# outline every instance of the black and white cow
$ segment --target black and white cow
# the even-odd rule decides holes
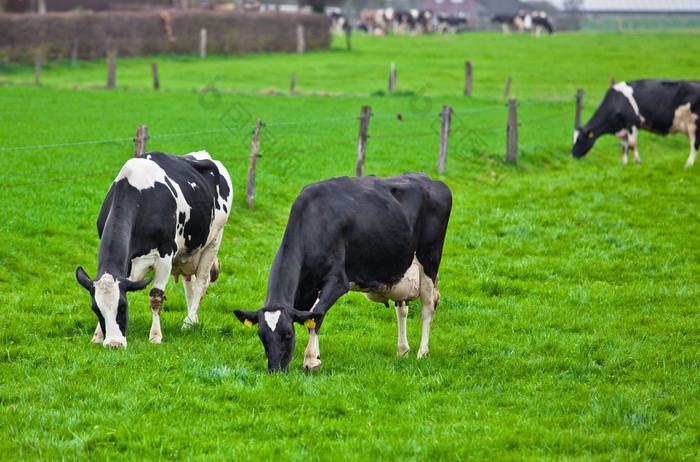
[[[418,357],[428,354],[429,331],[439,296],[437,289],[438,271],[452,203],[451,192],[445,184],[421,173],[406,173],[395,177],[381,178],[370,176],[357,178],[339,177],[306,186],[294,202],[286,229],[270,271],[266,299],[263,307],[256,311],[234,310],[236,317],[249,327],[258,323],[258,334],[264,346],[268,362],[268,372],[288,369],[295,346],[294,321],[309,328],[309,341],[303,363],[305,369],[317,369],[321,364],[318,340],[319,331],[326,313],[341,296],[351,290],[365,292],[370,300],[387,303],[394,300],[399,328],[397,352],[401,356],[410,350],[406,337],[407,302],[421,298],[422,337]]]
[[[585,156],[592,147],[597,138],[605,134],[614,134],[622,143],[622,163],[626,165],[628,161],[628,151],[632,148],[635,163],[641,162],[637,148],[638,135],[640,129],[664,135],[675,133],[684,133],[690,140],[691,148],[686,167],[693,166],[700,144],[700,125],[698,121],[700,114],[700,81],[668,80],[639,80],[618,83],[608,89],[601,104],[587,123],[582,127],[575,129],[572,156],[578,158]]]
[[[149,336],[152,343],[161,343],[160,313],[165,296],[164,291],[170,275],[182,276],[188,309],[183,328],[198,322],[197,311],[209,284],[219,276],[217,254],[231,206],[232,196],[231,180],[227,171],[221,163],[213,160],[205,150],[182,156],[151,152],[127,161],[110,187],[98,217],[97,226],[100,242],[96,278],[92,280],[80,266],[76,271],[76,279],[92,295],[92,309],[99,319],[92,342],[114,347],[127,347],[126,335],[129,311],[125,292],[144,289],[153,278],[154,284],[148,296],[154,319]],[[153,269],[155,277],[142,280]]]

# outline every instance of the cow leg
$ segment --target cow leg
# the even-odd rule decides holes
[[[428,347],[431,323],[432,323],[439,296],[436,286],[430,278],[421,271],[421,287],[420,291],[422,331],[421,342],[417,357],[421,358],[425,356],[430,352]]]
[[[160,315],[165,298],[166,300],[164,289],[165,289],[172,270],[172,259],[168,256],[165,258],[159,258],[154,264],[154,279],[152,287],[149,293],[149,302],[152,312],[152,325],[149,336],[149,342],[158,344],[162,342],[162,334],[160,322]]]
[[[214,240],[202,251],[195,275],[189,278],[185,278],[183,282],[188,308],[188,314],[183,322],[182,329],[187,329],[193,324],[198,323],[198,310],[201,302],[207,290],[217,258],[216,257],[221,241],[223,230],[222,228]],[[215,272],[218,278],[218,266]]]
[[[698,145],[700,145],[700,128],[697,126],[693,126],[688,131],[688,136],[690,140],[691,150],[689,157],[684,167],[692,167],[698,152]],[[699,133],[697,136],[696,131]]]
[[[395,307],[398,325],[398,333],[397,356],[405,356],[410,350],[407,338],[406,327],[408,312],[408,304],[403,300],[402,302],[396,302]]]
[[[160,324],[160,314],[165,297],[164,290],[167,284],[172,268],[172,254],[167,255],[163,258],[160,257],[157,251],[152,251],[149,255],[133,259],[131,271],[129,279],[133,281],[139,281],[144,279],[152,269],[154,272],[154,278],[152,287],[149,293],[149,304],[152,310],[153,318],[149,339],[151,343],[162,343],[162,334]]]
[[[641,164],[641,160],[638,152],[637,147],[638,136],[639,132],[636,126],[633,126],[630,134],[628,138],[630,147],[633,149],[634,155],[634,162],[637,164]]]
[[[98,321],[97,326],[92,339],[91,342],[100,344],[103,343],[104,339],[104,334],[101,327],[99,322]]]
[[[349,291],[350,286],[344,274],[341,276],[329,277],[320,292],[317,300],[311,310],[311,311],[325,314],[332,305],[343,295]],[[318,337],[322,321],[313,328],[309,328],[309,341],[304,354],[303,368],[307,370],[318,370],[321,364],[319,344]]]
[[[628,157],[629,145],[626,140],[621,140],[622,146],[622,153],[623,151],[622,158],[622,162],[621,160],[622,165],[627,165],[628,163]]]

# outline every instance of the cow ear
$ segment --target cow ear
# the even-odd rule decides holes
[[[94,288],[94,283],[81,266],[76,268],[76,278],[80,285],[81,285],[90,292]]]
[[[319,312],[303,311],[299,311],[292,308],[289,312],[290,316],[295,323],[301,324],[308,328],[312,329],[316,327],[317,324],[320,324],[324,316],[325,315]]]
[[[153,278],[149,278],[145,280],[137,281],[132,281],[126,278],[120,278],[119,280],[120,284],[124,286],[126,292],[132,291],[136,291],[144,289],[151,282]]]
[[[238,319],[241,322],[247,327],[252,327],[253,325],[258,323],[259,309],[258,311],[240,310],[234,310],[234,314]]]

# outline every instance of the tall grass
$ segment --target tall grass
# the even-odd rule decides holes
[[[569,158],[576,87],[587,88],[584,119],[592,114],[609,78],[692,77],[696,69],[690,55],[699,45],[683,34],[636,35],[560,34],[540,39],[482,33],[458,36],[355,38],[352,52],[337,48],[313,55],[275,55],[198,59],[160,57],[166,91],[150,92],[140,70],[150,59],[121,60],[117,92],[89,88],[102,80],[103,64],[57,65],[43,72],[43,88],[31,88],[32,69],[2,67],[0,130],[0,214],[0,446],[6,459],[352,459],[695,459],[699,457],[699,318],[700,272],[697,201],[700,185],[696,169],[683,169],[689,148],[686,138],[640,135],[641,166],[622,167],[617,141],[603,137],[581,162]],[[354,174],[356,144],[341,142],[357,137],[357,116],[363,103],[373,106],[366,172],[384,176],[419,169],[447,182],[455,198],[440,274],[441,303],[433,323],[430,359],[397,358],[395,313],[356,294],[345,295],[328,314],[321,337],[322,369],[317,375],[301,372],[301,361],[308,333],[298,328],[296,352],[288,375],[266,375],[261,341],[232,316],[232,309],[261,307],[270,265],[283,231],[291,202],[305,184],[332,176]],[[135,125],[150,125],[149,149],[180,153],[203,149],[224,160],[232,176],[236,196],[219,255],[223,276],[210,288],[200,311],[201,324],[187,332],[179,329],[186,312],[183,288],[170,282],[162,320],[164,344],[149,345],[150,312],[146,292],[130,294],[129,349],[116,351],[89,344],[96,321],[86,292],[74,280],[78,264],[95,273],[98,240],[94,220],[115,172],[132,154]],[[501,95],[508,75],[521,102],[518,165],[504,164],[506,110]],[[247,126],[258,116],[264,121],[255,210],[246,207],[243,193],[250,139]],[[442,103],[456,109],[446,174],[436,174],[438,137],[434,129]],[[475,97],[461,97],[463,60],[475,61]],[[382,96],[390,59],[398,62],[401,95]],[[283,86],[294,66],[305,94],[259,94]],[[408,339],[415,352],[420,338],[420,314],[412,304],[408,324]],[[5,148],[116,139],[125,141],[21,150]],[[200,93],[207,85],[220,91],[214,106],[213,92]]]

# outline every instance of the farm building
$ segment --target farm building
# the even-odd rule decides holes
[[[700,1],[694,0],[582,0],[575,13],[580,16],[582,29],[646,29],[669,28],[695,28],[700,27]]]

